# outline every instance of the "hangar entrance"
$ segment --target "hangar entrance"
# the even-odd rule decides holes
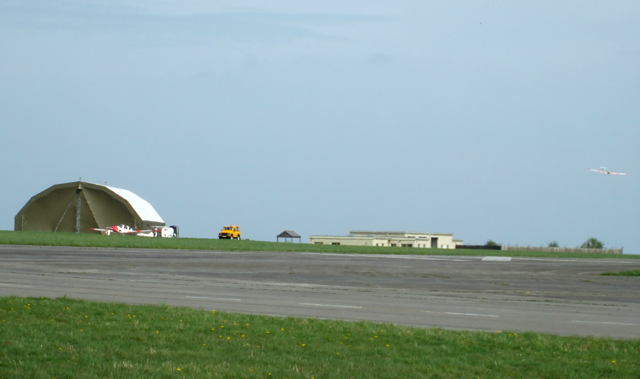
[[[431,248],[433,249],[437,249],[438,247],[438,238],[436,237],[432,237],[431,240]]]

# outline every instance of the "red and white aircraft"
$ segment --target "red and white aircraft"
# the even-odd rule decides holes
[[[627,175],[626,173],[612,172],[607,170],[606,167],[600,167],[601,170],[591,169],[589,170],[591,171],[609,175]]]
[[[103,229],[97,228],[93,228],[90,230],[98,231],[105,235],[109,235],[112,233],[116,233],[124,235],[133,235],[147,237],[162,237],[169,238],[178,236],[178,229],[176,226],[166,227],[157,227],[150,230],[138,230],[134,229],[127,225],[122,224],[120,225],[109,226]]]
[[[151,230],[136,230],[125,224],[110,226],[103,229],[97,228],[92,228],[92,230],[100,232],[105,235],[109,235],[112,233],[116,233],[126,235],[137,235],[146,236],[146,234],[151,233]]]

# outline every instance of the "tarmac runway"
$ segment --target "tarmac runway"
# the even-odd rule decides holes
[[[165,304],[229,312],[351,320],[366,320],[415,326],[494,331],[539,332],[563,335],[602,336],[617,338],[640,338],[640,278],[604,276],[600,273],[640,269],[640,259],[575,259],[442,256],[372,255],[266,252],[236,252],[20,246],[0,245],[0,295],[61,297],[136,304]]]

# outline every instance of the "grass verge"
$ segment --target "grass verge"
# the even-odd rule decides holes
[[[439,329],[422,329],[383,324],[245,315],[165,306],[137,306],[115,303],[101,303],[68,299],[1,297],[0,305],[0,378],[89,378],[98,377],[121,378],[180,378],[443,378],[636,378],[640,377],[640,340],[617,340],[602,338],[565,337],[530,333],[450,331]]]
[[[601,275],[608,276],[640,276],[640,270],[634,270],[630,271],[624,271],[616,273],[604,273]]]
[[[585,254],[575,253],[534,252],[516,251],[480,250],[419,249],[415,248],[332,245],[318,245],[295,243],[282,243],[259,241],[239,240],[226,240],[195,238],[150,238],[121,235],[106,236],[97,233],[93,234],[0,231],[0,244],[19,245],[64,246],[91,247],[130,248],[180,249],[195,250],[242,251],[318,252],[323,253],[382,254],[435,255],[480,256],[543,257],[604,258],[611,258],[640,259],[640,255]]]

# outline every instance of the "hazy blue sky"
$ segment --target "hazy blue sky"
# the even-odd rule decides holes
[[[472,245],[492,239],[504,244],[576,246],[594,236],[610,247],[624,247],[627,253],[640,253],[640,4],[637,0],[469,1],[228,1],[72,0],[46,1],[0,0],[0,154],[1,164],[0,229],[12,230],[15,215],[30,197],[56,183],[82,180],[128,189],[149,201],[168,224],[180,225],[183,237],[214,237],[224,224],[240,224],[245,238],[273,241],[280,231],[291,228],[305,237],[311,234],[347,234],[349,230],[401,230],[450,233]],[[600,166],[630,173],[625,177],[604,176],[587,171]]]

